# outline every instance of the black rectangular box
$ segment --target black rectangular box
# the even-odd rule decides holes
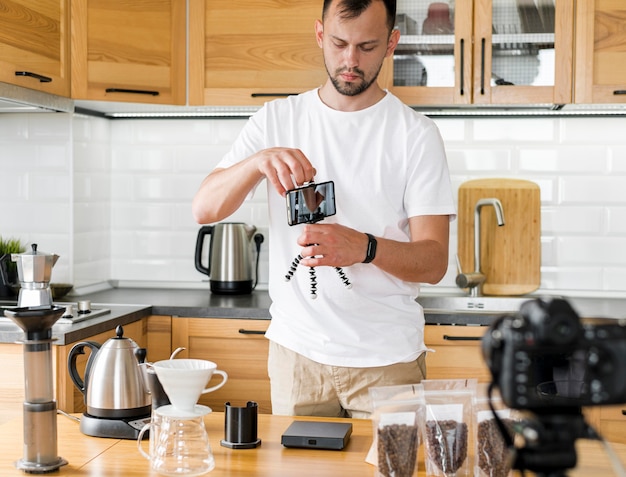
[[[311,448],[335,450],[342,450],[347,444],[352,431],[352,423],[308,421],[294,421],[285,431],[281,438],[281,443],[286,447]]]

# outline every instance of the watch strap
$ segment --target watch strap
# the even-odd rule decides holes
[[[368,233],[366,233],[366,234],[368,238],[368,243],[367,247],[366,256],[362,263],[369,263],[373,261],[376,255],[377,243],[377,242],[376,238],[372,235]]]

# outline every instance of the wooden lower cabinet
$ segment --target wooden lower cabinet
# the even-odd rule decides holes
[[[216,411],[223,411],[226,402],[230,402],[232,406],[245,406],[248,400],[258,402],[260,413],[271,413],[270,385],[267,370],[267,360],[269,341],[263,336],[271,321],[267,320],[216,318],[189,318],[173,317],[172,322],[172,350],[182,346],[187,349],[176,356],[209,360],[216,363],[218,368],[228,373],[228,381],[222,388],[202,396],[199,402],[210,407]],[[216,385],[222,377],[215,376],[208,385]]]
[[[626,443],[626,413],[626,403],[621,405],[603,406],[586,408],[585,413],[588,423],[594,427],[601,437],[610,442],[621,443]]]
[[[427,379],[456,379],[475,378],[480,382],[489,382],[491,377],[482,355],[481,344],[480,340],[489,327],[483,326],[426,325],[425,330],[425,345],[434,351],[428,353],[426,358],[427,368]]]

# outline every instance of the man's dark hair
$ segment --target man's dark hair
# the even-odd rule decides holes
[[[345,19],[353,19],[359,17],[373,2],[379,0],[339,0],[339,15]],[[392,31],[395,25],[396,11],[396,0],[380,0],[384,4],[387,14],[387,25],[390,33]],[[334,0],[324,0],[322,15],[322,19],[324,19],[329,8],[333,1]]]

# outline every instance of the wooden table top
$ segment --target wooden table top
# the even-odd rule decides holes
[[[364,461],[372,442],[372,423],[368,420],[349,420],[353,425],[353,432],[348,445],[343,451],[304,449],[287,449],[280,444],[281,435],[293,420],[318,420],[331,421],[336,419],[328,419],[279,416],[260,414],[258,420],[258,436],[262,441],[261,446],[255,449],[235,450],[223,447],[219,443],[224,436],[224,413],[214,412],[205,417],[205,421],[216,463],[215,469],[206,475],[211,477],[238,476],[280,477],[375,476],[375,468]],[[79,423],[59,414],[57,438],[59,455],[70,462],[50,475],[125,477],[149,476],[154,477],[160,475],[150,469],[149,462],[137,450],[136,441],[88,437],[79,432]],[[23,457],[23,421],[21,416],[0,426],[0,475],[4,477],[29,475],[14,467],[15,462]],[[577,444],[579,465],[569,476],[614,475],[604,451],[599,443],[581,440]],[[613,444],[614,451],[626,462],[626,444]],[[423,459],[419,463],[420,476],[425,475]],[[148,448],[144,441],[144,450]]]

